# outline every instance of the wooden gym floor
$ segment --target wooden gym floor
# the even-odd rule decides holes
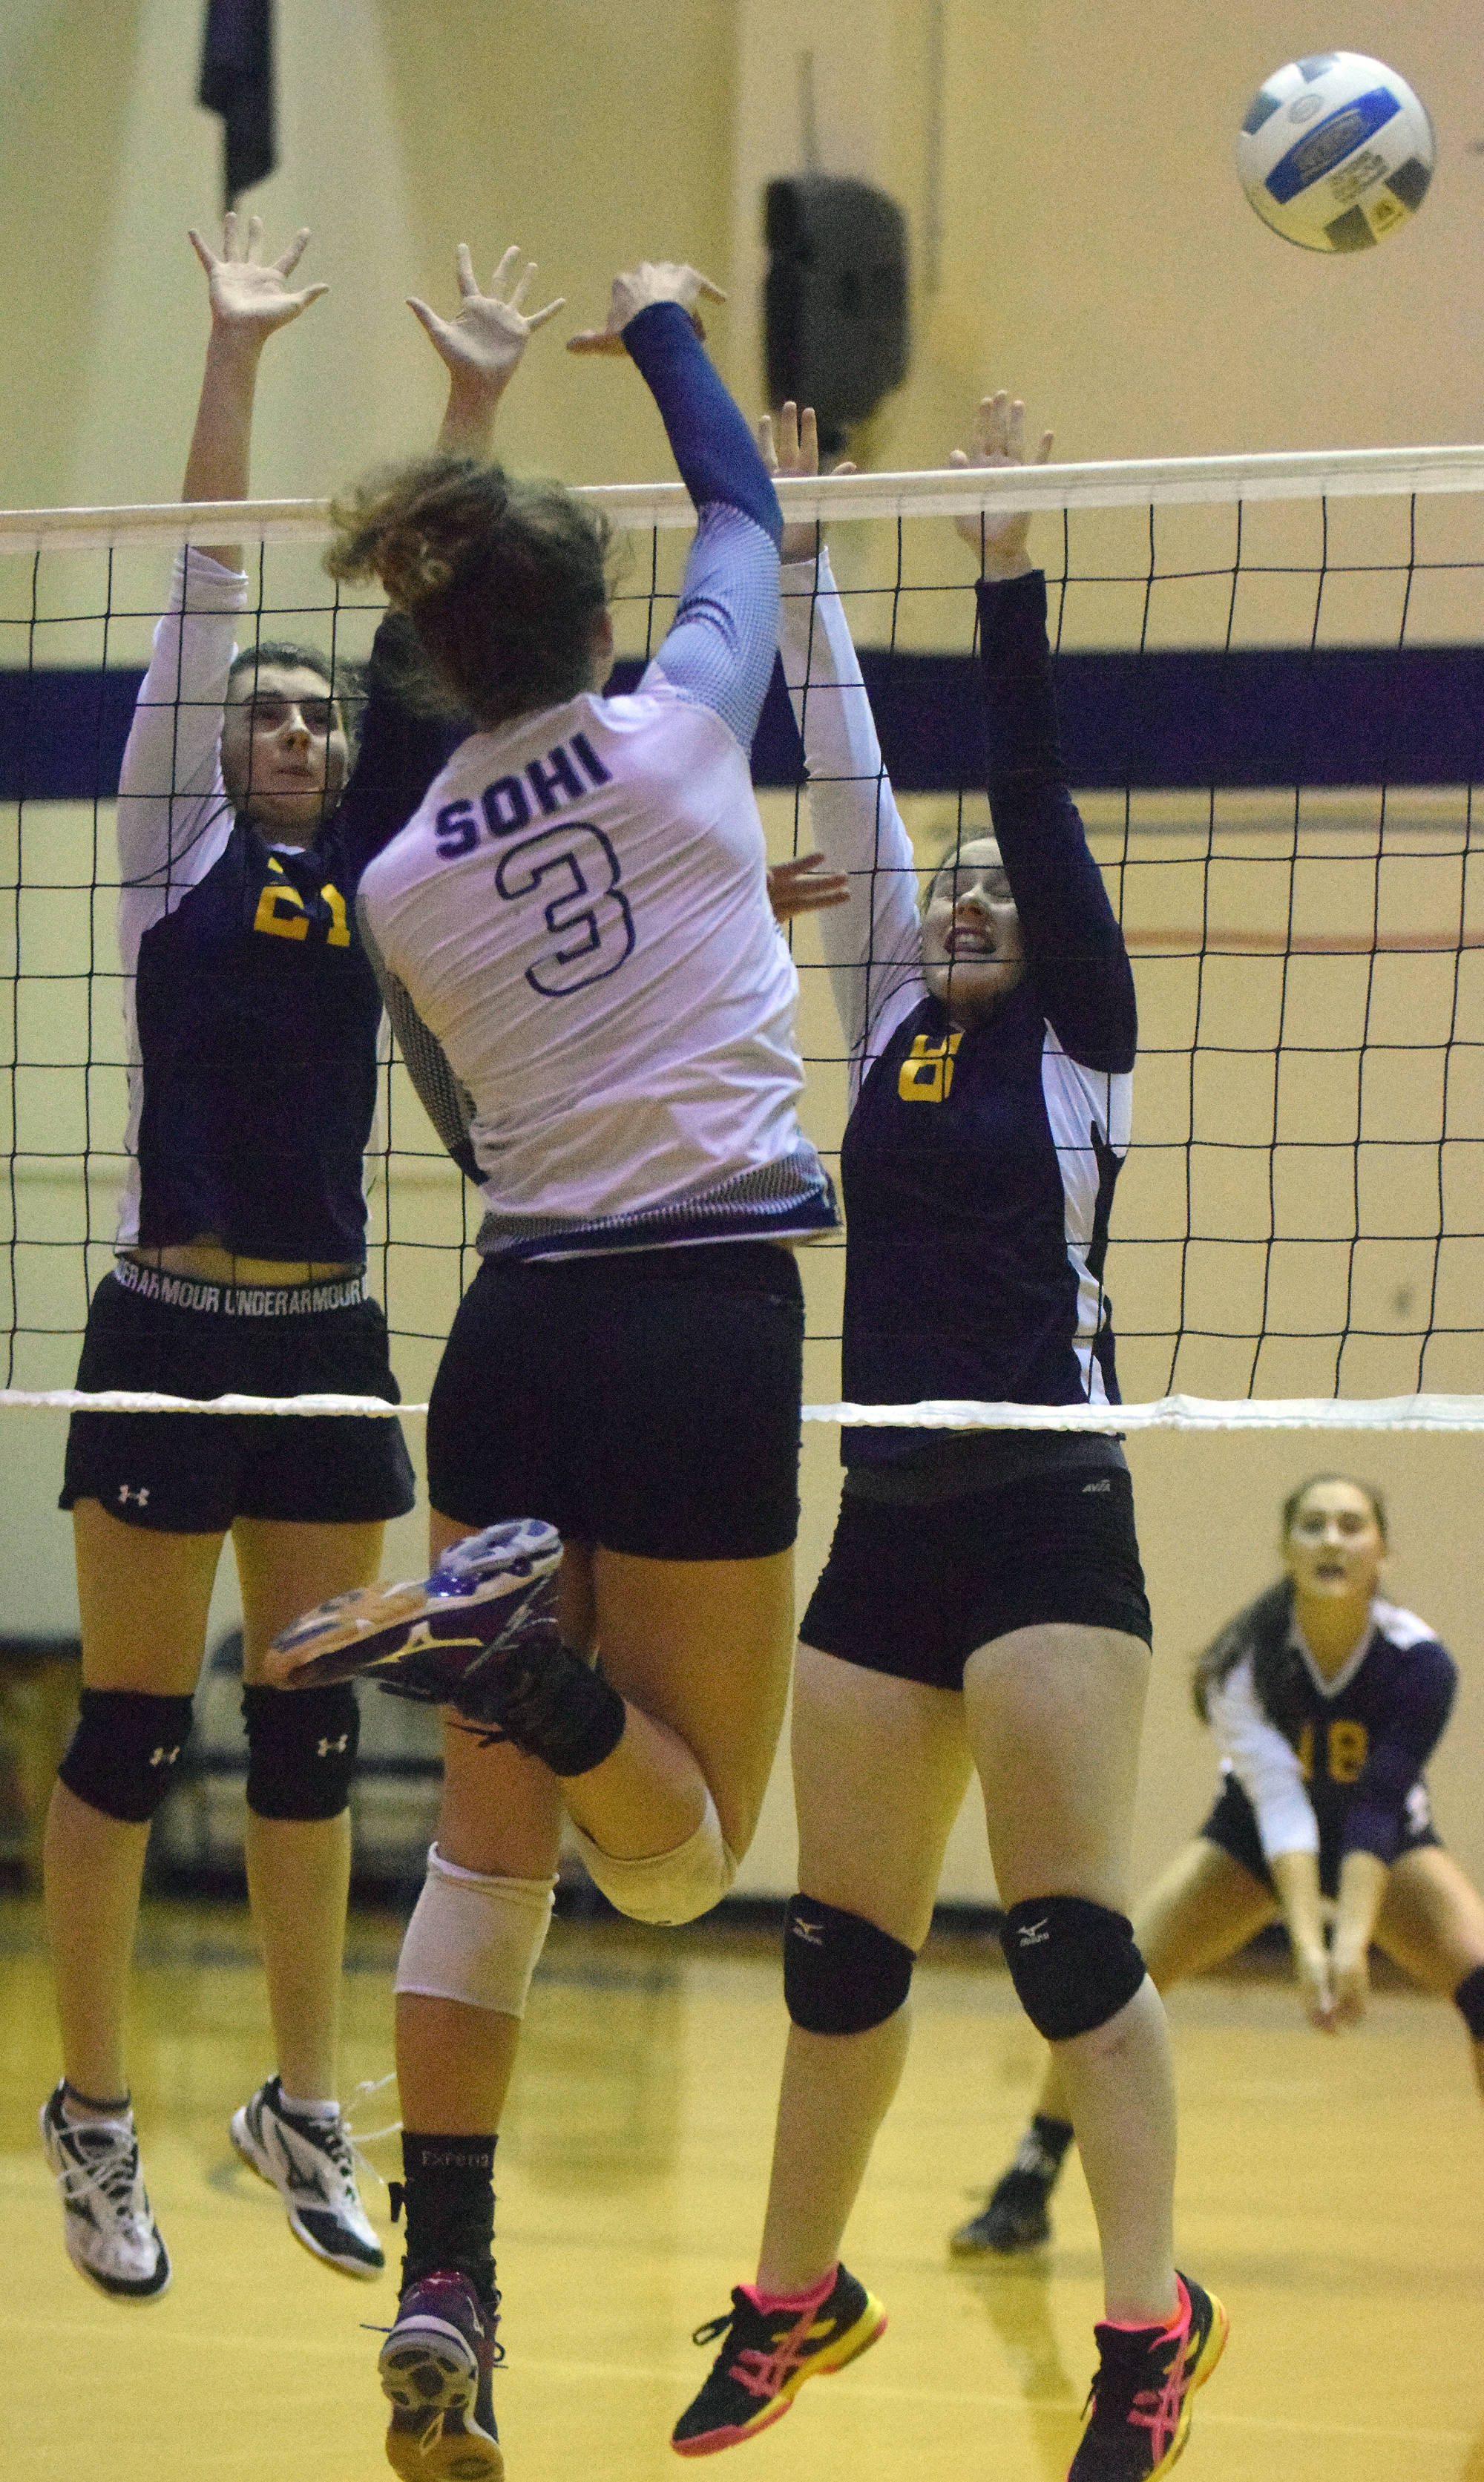
[[[1180,2254],[1231,2309],[1232,2343],[1198,2408],[1185,2473],[1214,2482],[1484,2482],[1484,2121],[1453,2011],[1400,1990],[1380,1994],[1365,2026],[1331,2043],[1304,2029],[1285,1986],[1247,1971],[1179,1992],[1172,2005],[1182,2096]],[[233,2166],[225,2121],[272,2065],[245,1914],[235,1910],[152,1905],[145,1919],[135,2018],[134,2078],[151,2196],[175,2261],[172,2290],[143,2310],[105,2303],[69,2269],[35,2118],[55,2074],[55,2044],[38,1906],[0,1900],[0,2350],[12,2377],[0,2469],[11,2482],[95,2473],[112,2482],[370,2482],[385,2470],[370,2323],[390,2320],[394,2282],[358,2285],[325,2272],[290,2241],[275,2194]],[[667,2432],[708,2363],[687,2339],[753,2268],[783,2023],[772,1941],[728,1932],[669,1936],[558,1924],[538,1984],[499,2164],[498,2248],[509,2365],[495,2389],[510,2482],[650,2482],[677,2472]],[[990,1948],[955,1940],[919,1968],[914,2050],[846,2247],[892,2317],[883,2343],[837,2381],[808,2386],[785,2422],[734,2456],[754,2482],[895,2482],[911,2471],[980,2482],[1059,2482],[1075,2439],[1099,2296],[1092,2213],[1074,2162],[1058,2199],[1056,2241],[1044,2266],[953,2263],[943,2235],[1007,2156],[1033,2090],[1038,2049]],[[346,2089],[390,2068],[389,1974],[397,1925],[359,1918],[348,1980]],[[395,2119],[387,2089],[357,2109],[365,2129]],[[399,2162],[393,2139],[372,2149],[387,2175]]]

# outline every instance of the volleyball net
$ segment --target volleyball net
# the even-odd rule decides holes
[[[986,509],[1036,509],[1030,554],[1047,569],[1067,770],[1133,960],[1142,1026],[1130,1148],[1117,1194],[1106,1269],[1125,1399],[1116,1425],[1484,1428],[1484,905],[1471,862],[1484,701],[1484,447],[842,477],[781,487],[788,517],[822,520],[877,716],[887,766],[924,874],[962,837],[989,828],[971,558],[945,520]],[[67,1403],[90,1291],[112,1262],[126,1119],[114,812],[119,756],[173,551],[182,541],[245,541],[252,594],[239,634],[319,644],[352,699],[380,609],[331,587],[318,563],[328,519],[321,503],[0,515],[0,923],[4,984],[0,1307],[5,1404]],[[419,1405],[473,1263],[482,1204],[440,1149],[399,1063],[387,1057],[369,1175],[371,1274],[386,1309],[404,1398]],[[679,485],[595,489],[624,541],[614,597],[622,688],[631,685],[673,612],[693,517]],[[838,1402],[843,1245],[835,1240],[805,1251],[809,1415],[900,1423],[1110,1428],[1106,1409],[996,1407],[842,1408]],[[814,920],[795,922],[807,1130],[833,1164],[846,1111],[846,1066]],[[810,849],[800,743],[777,677],[753,755],[771,859]],[[360,1410],[355,1400],[297,1399],[252,1411]]]

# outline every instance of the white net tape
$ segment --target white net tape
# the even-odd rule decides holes
[[[955,516],[986,510],[1041,512],[1477,491],[1484,487],[1484,444],[1068,463],[1042,468],[943,469],[779,480],[779,497],[786,522]],[[0,552],[22,553],[136,547],[160,541],[206,543],[246,537],[255,543],[321,542],[330,537],[330,501],[319,499],[0,512]],[[585,486],[577,493],[623,530],[676,529],[694,525],[696,512],[682,485]]]
[[[1178,1394],[1144,1404],[1047,1406],[935,1399],[900,1406],[839,1403],[804,1406],[803,1421],[849,1426],[966,1431],[1010,1429],[1121,1434],[1148,1430],[1484,1430],[1484,1395],[1423,1393],[1377,1399],[1316,1398],[1216,1400]],[[87,1411],[93,1413],[164,1413],[227,1415],[363,1416],[426,1416],[428,1406],[335,1394],[310,1394],[278,1398],[228,1395],[205,1401],[155,1392],[0,1389],[0,1410]]]

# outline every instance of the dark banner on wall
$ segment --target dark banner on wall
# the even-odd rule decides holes
[[[198,100],[205,108],[222,116],[224,126],[224,205],[230,210],[240,194],[265,178],[277,166],[274,79],[273,0],[207,0]]]
[[[1068,778],[1079,790],[1461,785],[1484,775],[1484,647],[1439,645],[1405,648],[1077,650],[1057,658],[1056,684]],[[57,669],[0,670],[0,802],[112,798],[141,673]],[[900,792],[947,792],[984,784],[983,678],[973,656],[898,652],[863,647],[860,654],[890,779]],[[802,754],[780,671],[776,670],[753,753],[754,780],[763,787],[794,786],[802,779]],[[617,666],[609,687],[614,695],[633,689],[643,666],[627,661]]]

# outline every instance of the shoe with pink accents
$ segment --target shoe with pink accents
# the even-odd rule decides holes
[[[1087,2425],[1069,2470],[1068,2482],[1153,2482],[1170,2471],[1187,2443],[1193,2392],[1211,2375],[1228,2338],[1228,2316],[1221,2303],[1192,2280],[1177,2275],[1179,2315],[1170,2328],[1132,2330],[1099,2323],[1095,2331],[1100,2349],[1100,2365],[1089,2393]]]
[[[751,2439],[783,2416],[807,2377],[838,2371],[877,2340],[887,2326],[886,2310],[843,2266],[835,2266],[810,2293],[762,2307],[753,2285],[733,2288],[730,2310],[698,2329],[693,2339],[702,2345],[725,2336],[723,2346],[704,2385],[675,2427],[671,2445],[682,2456],[705,2455]]]

